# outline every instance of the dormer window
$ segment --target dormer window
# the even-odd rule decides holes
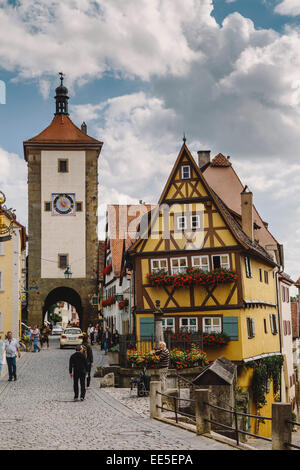
[[[182,175],[182,179],[190,179],[191,175],[191,170],[190,165],[185,165],[181,167]]]

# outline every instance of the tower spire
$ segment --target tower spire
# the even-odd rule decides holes
[[[56,94],[55,98],[56,102],[56,110],[55,115],[69,115],[68,110],[68,99],[69,101],[68,93],[68,89],[63,85],[64,75],[62,72],[59,72],[61,82],[60,86],[56,88]]]

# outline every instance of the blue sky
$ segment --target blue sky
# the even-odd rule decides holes
[[[70,92],[71,117],[78,126],[85,119],[89,134],[104,141],[99,167],[100,180],[99,197],[101,216],[107,203],[135,203],[141,199],[152,204],[157,201],[180,148],[184,130],[187,136],[187,143],[194,156],[200,148],[210,148],[213,156],[219,152],[229,156],[241,178],[253,191],[256,206],[278,240],[285,244],[287,269],[294,277],[300,275],[300,212],[297,204],[299,189],[300,105],[300,6],[298,0],[198,0],[140,0],[138,10],[135,0],[66,0],[58,4],[52,0],[20,0],[17,4],[3,0],[0,4],[0,79],[6,82],[7,103],[0,106],[0,185],[17,211],[20,220],[27,225],[27,209],[26,166],[23,160],[23,141],[37,134],[49,124],[53,116],[55,87],[59,84],[58,71],[66,74],[65,82]]]

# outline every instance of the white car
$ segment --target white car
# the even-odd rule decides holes
[[[83,335],[81,329],[77,327],[70,327],[65,329],[60,338],[60,347],[61,349],[65,347],[66,346],[74,346],[81,345],[83,341]]]
[[[52,335],[60,335],[62,334],[64,330],[63,330],[62,326],[58,325],[53,325],[52,330]]]

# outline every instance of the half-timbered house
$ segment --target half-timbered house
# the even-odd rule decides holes
[[[254,237],[254,229],[252,193],[245,186],[240,195],[241,217],[235,217],[224,202],[209,185],[184,142],[159,200],[145,231],[129,250],[135,274],[136,331],[138,338],[142,339],[154,334],[154,313],[158,300],[163,313],[163,327],[174,332],[185,330],[210,334],[223,333],[227,340],[226,344],[203,344],[204,349],[210,361],[222,355],[242,366],[259,357],[280,354],[280,348],[276,288],[276,259]],[[239,383],[245,390],[249,389],[253,370],[240,367],[239,372]]]

